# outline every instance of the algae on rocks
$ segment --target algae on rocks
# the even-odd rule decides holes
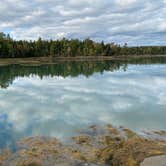
[[[58,140],[54,138],[37,137],[22,139],[18,144],[18,150],[14,153],[7,151],[1,154],[0,159],[0,165],[5,166],[104,166],[108,165],[113,166],[136,166],[140,164],[144,159],[148,157],[162,155],[166,155],[166,141],[165,137],[162,139],[158,140],[141,136],[131,130],[120,127],[121,128],[116,128],[110,125],[106,126],[108,127],[103,128],[95,126],[91,127],[86,131],[82,132],[79,136],[73,137],[71,144],[65,145]],[[164,133],[159,131],[154,133],[155,134]]]

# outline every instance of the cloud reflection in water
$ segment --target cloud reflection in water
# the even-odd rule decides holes
[[[20,77],[14,80],[13,84],[6,89],[0,89],[0,136],[1,140],[0,147],[7,146],[8,142],[12,142],[19,138],[29,136],[42,135],[60,138],[63,139],[72,136],[79,130],[93,124],[97,124],[101,125],[111,123],[115,125],[122,125],[137,130],[146,129],[166,129],[165,116],[166,118],[166,65],[129,65],[128,70],[125,72],[121,70],[114,72],[104,72],[104,74],[95,74],[88,78],[84,76],[79,76],[74,78],[70,77],[63,78],[61,77],[45,77],[41,80],[38,76]]]

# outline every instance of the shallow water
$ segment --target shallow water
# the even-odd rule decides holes
[[[143,61],[119,62],[120,61],[86,62],[65,62],[52,65],[30,66],[13,65],[0,67],[0,148],[2,148],[14,145],[16,141],[24,137],[33,136],[43,136],[56,137],[63,140],[74,135],[79,131],[91,125],[99,125],[112,124],[116,126],[123,126],[138,131],[148,129],[166,130],[166,125],[165,121],[166,117],[166,63],[162,60]]]

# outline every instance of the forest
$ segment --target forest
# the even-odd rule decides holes
[[[88,38],[84,40],[72,39],[66,39],[64,38],[60,40],[44,40],[40,38],[37,40],[33,41],[19,40],[15,40],[11,38],[9,34],[4,34],[2,31],[0,34],[0,58],[14,58],[35,57],[65,57],[86,56],[110,56],[131,55],[166,55],[166,46],[145,46],[133,47],[129,47],[126,43],[122,46],[115,43],[105,43],[102,41],[101,43],[97,42],[94,41]]]

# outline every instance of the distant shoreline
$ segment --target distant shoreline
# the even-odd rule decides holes
[[[35,57],[17,58],[0,58],[0,63],[1,67],[3,65],[20,64],[30,64],[34,65],[43,64],[54,64],[58,62],[73,61],[97,61],[114,60],[129,60],[143,58],[159,58],[166,57],[166,55],[121,55],[119,56],[86,56],[68,57]]]

